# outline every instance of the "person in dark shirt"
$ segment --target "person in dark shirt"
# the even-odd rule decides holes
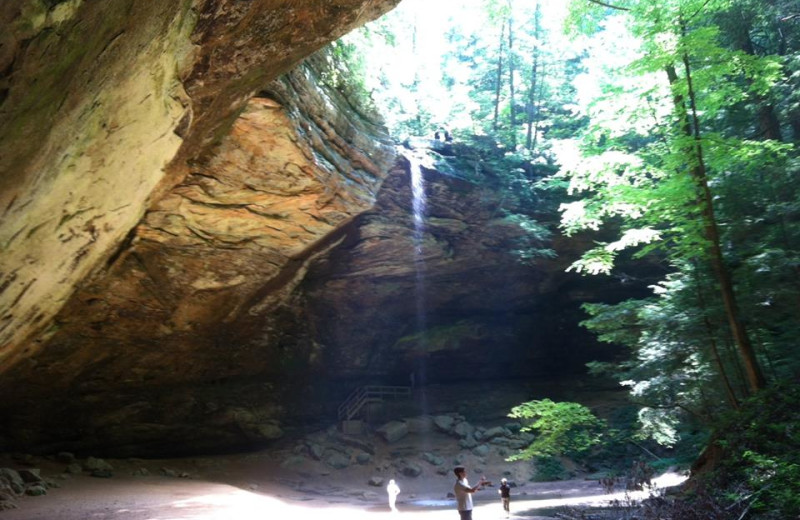
[[[499,486],[498,492],[500,495],[504,511],[506,512],[506,517],[510,517],[510,487],[508,483],[506,478],[502,478],[500,488]]]

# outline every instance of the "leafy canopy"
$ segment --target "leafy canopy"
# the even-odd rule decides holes
[[[543,457],[581,454],[602,443],[603,433],[607,426],[604,420],[596,418],[588,408],[578,403],[570,402],[554,402],[548,398],[524,403],[513,408],[507,416],[524,420],[522,431],[536,433],[536,438],[529,446],[509,458],[509,460],[529,460],[535,457]]]

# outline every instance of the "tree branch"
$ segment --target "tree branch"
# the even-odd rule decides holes
[[[630,9],[628,8],[607,3],[600,0],[587,0],[587,1],[609,8],[622,11],[630,11]]]

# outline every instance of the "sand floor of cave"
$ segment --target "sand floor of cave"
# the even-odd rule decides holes
[[[160,476],[136,477],[127,476],[99,479],[81,475],[69,480],[43,497],[23,497],[17,501],[18,508],[0,513],[2,520],[99,520],[112,519],[135,520],[212,520],[299,519],[323,517],[335,520],[398,518],[450,519],[457,517],[452,501],[443,499],[443,490],[432,488],[430,494],[417,494],[413,499],[401,496],[398,502],[398,513],[389,512],[383,492],[365,499],[356,486],[349,492],[326,495],[298,492],[294,489],[275,483],[274,475],[252,480],[247,489],[219,481],[172,478]],[[512,518],[524,519],[551,518],[552,510],[567,505],[597,505],[626,498],[625,493],[604,494],[594,480],[568,480],[564,481],[534,484],[533,488],[539,492],[539,498],[515,497],[512,501]],[[474,518],[480,520],[505,517],[494,489],[488,489],[477,494]],[[669,474],[662,477],[659,485],[662,489],[681,482],[679,475]],[[644,495],[640,492],[631,498],[640,498]]]

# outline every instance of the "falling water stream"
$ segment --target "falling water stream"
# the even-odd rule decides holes
[[[415,305],[415,330],[420,346],[420,351],[416,359],[411,378],[411,382],[416,395],[422,408],[422,413],[427,414],[429,410],[425,392],[425,385],[427,377],[427,368],[425,354],[427,335],[426,276],[424,248],[425,230],[425,215],[427,203],[424,177],[421,166],[422,158],[412,153],[405,154],[409,162],[409,167],[411,182],[413,221],[413,262],[415,273],[415,285],[414,289]]]

